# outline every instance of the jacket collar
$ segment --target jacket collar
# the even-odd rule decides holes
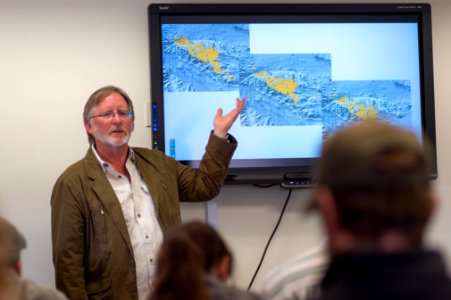
[[[109,215],[124,239],[131,253],[133,253],[131,243],[126,224],[119,201],[107,178],[92,149],[90,148],[85,156],[84,161],[89,179],[91,180],[91,187],[98,200],[102,203],[104,208]]]

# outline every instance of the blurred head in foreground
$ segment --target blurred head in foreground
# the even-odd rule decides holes
[[[231,274],[232,259],[232,255],[224,241],[215,229],[204,223],[197,221],[192,221],[175,227],[167,233],[159,252],[157,267],[157,278],[155,279],[152,299],[156,299],[160,300],[167,299],[194,299],[198,300],[209,299],[208,291],[204,283],[206,276],[211,276],[217,280],[225,283]]]
[[[26,247],[26,241],[22,234],[17,230],[15,226],[0,216],[0,299],[19,299],[18,296],[19,286],[17,278],[21,275],[22,269],[22,265],[20,256],[21,250]]]
[[[428,160],[417,138],[412,132],[377,121],[366,121],[341,130],[325,141],[315,173],[316,188],[314,192],[314,205],[320,208],[328,237],[330,250],[333,254],[358,249],[393,251],[421,246],[425,228],[433,210],[434,202],[430,188]]]
[[[21,252],[26,246],[26,241],[23,235],[18,231],[16,227],[4,218],[0,217],[0,238],[2,253],[1,257],[2,259],[2,266],[8,269],[13,269],[20,276],[22,272]]]

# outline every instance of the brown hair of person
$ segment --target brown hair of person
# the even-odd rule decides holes
[[[150,299],[155,300],[173,300],[177,299],[194,300],[204,300],[208,299],[208,292],[205,286],[204,278],[219,262],[224,256],[228,256],[231,260],[231,254],[224,241],[218,233],[210,226],[202,222],[194,221],[173,227],[166,235],[159,252],[157,267],[157,275],[155,280],[152,294]]]
[[[409,238],[412,246],[419,246],[422,242],[422,236],[433,209],[433,203],[428,180],[423,176],[418,176],[424,168],[424,161],[414,155],[400,151],[383,153],[375,163],[377,169],[379,181],[383,178],[383,182],[376,185],[364,185],[347,189],[332,189],[334,195],[341,225],[358,236],[377,238],[385,232],[395,230],[402,233]]]

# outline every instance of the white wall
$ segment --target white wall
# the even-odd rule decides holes
[[[53,285],[53,268],[51,259],[50,214],[49,200],[53,183],[65,167],[82,157],[88,146],[82,122],[82,110],[87,97],[100,86],[114,84],[123,87],[134,101],[137,113],[134,133],[131,144],[138,146],[150,146],[150,131],[145,125],[145,104],[150,97],[147,18],[147,0],[0,0],[0,136],[5,137],[0,145],[0,212],[10,218],[27,237],[28,247],[24,254],[25,276],[45,285]],[[225,187],[217,199],[219,228],[235,252],[236,260],[235,281],[239,286],[247,287],[289,191],[276,187],[265,189],[244,185]],[[451,153],[451,142],[447,134],[451,105],[447,103],[451,93],[449,74],[451,67],[451,44],[448,31],[451,26],[451,1],[431,0],[432,8],[439,175],[437,190],[443,200],[430,231],[430,240],[443,248],[447,256],[451,257],[451,239],[448,232],[451,227],[451,204],[442,197],[451,194],[451,160],[447,154]],[[299,252],[312,246],[321,240],[321,231],[317,216],[300,216],[299,207],[305,202],[307,191],[294,190],[286,214],[268,251],[266,259],[254,284],[254,289],[259,289],[262,276],[276,265]],[[204,206],[200,204],[182,204],[184,219],[204,218]],[[188,1],[165,1],[175,3]]]

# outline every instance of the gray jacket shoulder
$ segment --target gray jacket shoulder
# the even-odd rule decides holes
[[[50,288],[37,285],[37,284],[27,279],[21,279],[19,286],[19,295],[18,299],[23,300],[67,300],[66,296],[62,293],[55,289]]]

